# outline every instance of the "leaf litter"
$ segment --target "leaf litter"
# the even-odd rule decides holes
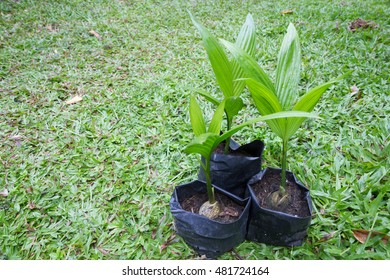
[[[380,232],[366,230],[360,229],[356,229],[358,230],[353,230],[353,234],[354,236],[359,242],[363,244],[367,241],[369,237],[381,236],[381,241],[385,244],[389,243],[388,242],[389,237],[384,233]]]
[[[377,28],[379,26],[373,21],[367,21],[363,19],[359,18],[351,22],[350,23],[348,29],[349,31],[354,32],[361,28],[364,29],[370,28],[373,29]]]

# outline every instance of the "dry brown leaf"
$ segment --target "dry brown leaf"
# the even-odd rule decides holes
[[[23,137],[20,135],[12,135],[14,136],[10,136],[9,139],[14,141],[15,144],[20,147],[21,146],[21,142]]]
[[[359,89],[356,85],[356,84],[352,86],[351,89],[351,94],[352,96],[358,93],[359,91]]]
[[[54,24],[50,24],[46,26],[46,29],[51,32],[56,31],[56,25]]]
[[[65,101],[66,104],[74,104],[80,102],[82,99],[82,97],[78,95],[75,96],[69,100]]]
[[[366,230],[353,230],[353,234],[356,239],[361,243],[365,243],[370,233],[370,231]],[[382,236],[381,240],[386,244],[388,243],[388,241],[389,237],[384,233],[372,231],[371,233],[371,237],[378,236]]]
[[[354,84],[351,88],[351,96],[355,96],[356,94],[355,101],[357,101],[363,97],[362,93],[359,88],[355,85]]]
[[[171,242],[175,239],[176,235],[177,234],[172,234],[160,247],[160,253],[169,246]]]
[[[293,10],[284,10],[280,12],[282,15],[291,14],[293,14]]]
[[[32,210],[36,208],[36,206],[34,202],[30,202],[28,205],[29,209]]]
[[[23,138],[22,137],[21,135],[12,135],[14,136],[10,136],[9,139],[17,141],[19,141]]]
[[[323,242],[328,240],[334,237],[337,232],[336,231],[326,234],[322,235],[324,236],[319,240],[319,242]]]
[[[4,190],[0,192],[0,196],[6,197],[10,194],[9,193],[7,189],[4,189]]]
[[[94,36],[99,39],[101,39],[101,35],[95,31],[94,30],[90,30],[89,33],[90,34]]]
[[[358,18],[350,23],[348,29],[352,32],[357,31],[357,29],[361,28],[365,29],[368,28],[372,28],[374,29],[378,27],[378,26],[375,22],[371,21],[367,21],[363,19]]]
[[[98,250],[104,255],[110,254],[109,253],[109,251],[102,248],[98,247]]]

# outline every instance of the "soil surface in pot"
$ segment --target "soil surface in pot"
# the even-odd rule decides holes
[[[297,184],[293,182],[292,178],[288,178],[288,177],[292,177],[287,174],[287,183],[286,190],[288,197],[288,204],[282,209],[278,209],[271,205],[270,206],[270,202],[269,195],[279,189],[281,178],[280,171],[276,170],[269,170],[262,180],[258,182],[251,186],[255,194],[259,204],[263,208],[270,209],[282,212],[296,216],[301,217],[306,217],[310,215],[310,214],[305,197],[305,192],[300,189]]]
[[[229,146],[228,155],[239,156],[251,156],[251,155],[243,151],[238,151],[232,150]],[[214,151],[214,153],[220,154],[224,154],[225,146],[225,142],[221,142]]]
[[[224,223],[228,223],[236,221],[244,210],[244,206],[239,205],[228,197],[222,194],[216,192],[216,200],[220,203],[221,207],[221,212],[218,217],[214,220],[218,222]],[[208,200],[207,194],[206,193],[202,194],[197,194],[190,197],[181,202],[180,203],[181,207],[186,211],[198,214],[199,210],[203,203]]]

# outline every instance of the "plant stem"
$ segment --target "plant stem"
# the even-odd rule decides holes
[[[208,200],[210,204],[214,204],[215,202],[215,198],[214,189],[212,186],[211,178],[210,163],[210,157],[205,159],[206,163],[204,170],[206,178],[206,186],[207,190]]]
[[[224,154],[228,154],[229,153],[229,149],[231,137],[228,137],[225,141],[225,143]],[[227,121],[227,130],[228,132],[231,128],[232,118],[231,120],[228,116]]]
[[[281,195],[284,195],[286,191],[286,178],[287,160],[287,148],[288,140],[283,140],[283,144],[282,159],[282,163],[281,180],[280,191],[279,191]]]

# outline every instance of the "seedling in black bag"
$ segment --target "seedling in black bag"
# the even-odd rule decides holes
[[[210,62],[218,84],[220,89],[223,94],[223,100],[220,101],[207,92],[202,90],[196,90],[196,92],[218,107],[224,100],[225,104],[224,110],[226,115],[226,131],[230,130],[232,126],[234,117],[236,116],[243,107],[243,102],[240,96],[245,87],[245,81],[239,80],[242,76],[243,72],[241,69],[239,64],[234,60],[229,60],[226,55],[224,50],[217,39],[204,27],[189,13],[194,24],[199,31]],[[235,44],[250,54],[254,54],[255,48],[255,27],[252,16],[248,14],[245,22],[241,28],[236,40]],[[225,145],[225,154],[227,154],[229,150],[230,137],[227,137]]]
[[[245,80],[259,113],[264,116],[282,111],[297,110],[307,112],[311,112],[324,92],[334,83],[345,77],[349,72],[332,81],[325,83],[310,90],[305,94],[299,98],[298,84],[300,77],[301,51],[298,36],[294,25],[290,23],[285,36],[278,56],[278,60],[276,72],[276,81],[275,85],[250,54],[236,45],[221,39],[223,44],[227,47],[241,67],[248,78]],[[283,118],[272,120],[268,120],[267,123],[271,130],[282,139],[282,161],[281,182],[279,190],[273,193],[269,197],[271,204],[283,210],[283,206],[287,204],[288,200],[286,193],[287,147],[289,140],[297,130],[306,118],[293,116],[288,118]]]
[[[194,153],[200,154],[205,159],[203,163],[200,159],[200,164],[203,169],[206,176],[206,182],[208,201],[203,204],[198,213],[211,219],[215,218],[219,215],[221,208],[219,204],[216,200],[213,186],[211,182],[210,161],[211,155],[218,145],[230,137],[239,130],[253,123],[263,121],[274,119],[292,117],[312,117],[316,115],[310,113],[297,111],[279,112],[251,120],[237,126],[220,135],[220,131],[225,107],[225,100],[220,103],[215,112],[210,122],[209,128],[207,130],[204,118],[200,107],[194,96],[192,94],[190,102],[190,119],[195,137],[190,144],[186,147],[184,151],[189,154]]]

